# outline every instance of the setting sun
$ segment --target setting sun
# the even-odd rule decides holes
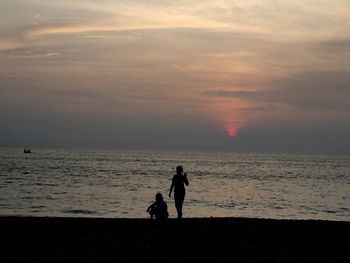
[[[227,130],[227,135],[230,137],[235,137],[237,133],[238,132],[234,129],[232,128]]]

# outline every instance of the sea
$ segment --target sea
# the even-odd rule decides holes
[[[175,219],[176,211],[173,198],[168,197],[171,181],[177,165],[182,165],[189,181],[183,208],[184,217],[236,217],[290,219],[314,219],[344,221],[350,221],[350,156],[327,156],[287,154],[250,154],[219,152],[114,150],[33,148],[31,153],[24,153],[22,148],[0,148],[0,216],[89,217],[120,218],[148,218],[147,207],[154,201],[156,193],[161,192],[168,205],[170,217]]]

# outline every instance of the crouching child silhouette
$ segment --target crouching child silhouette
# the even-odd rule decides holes
[[[167,219],[168,217],[169,216],[166,202],[163,199],[163,197],[161,193],[157,193],[155,197],[156,199],[156,201],[147,208],[147,211],[150,215],[152,220],[155,216],[156,219]]]

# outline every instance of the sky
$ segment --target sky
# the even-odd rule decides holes
[[[73,0],[48,1],[32,0],[1,0],[0,8],[0,146],[88,147],[115,148],[222,150],[234,151],[350,154],[350,0],[236,0],[180,0],[176,1],[160,0]]]

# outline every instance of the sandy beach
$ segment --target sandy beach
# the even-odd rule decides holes
[[[0,217],[0,226],[2,247],[1,252],[1,262],[147,262],[190,262],[199,261],[226,262],[350,262],[350,254],[348,242],[350,235],[350,222],[343,222],[312,220],[281,220],[237,218],[186,218],[182,220],[170,219],[162,222],[145,219],[105,219],[83,218]]]

